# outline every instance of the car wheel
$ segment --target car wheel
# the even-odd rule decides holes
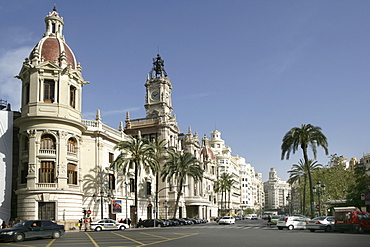
[[[58,239],[61,235],[59,231],[54,231],[52,234],[52,238],[54,239]]]
[[[278,227],[278,230],[283,230],[283,227]]]
[[[103,229],[101,227],[97,227],[96,226],[95,231],[101,231]]]
[[[124,231],[126,228],[124,226],[120,226],[119,230],[120,229],[122,231]]]
[[[328,225],[329,226],[326,226],[324,230],[326,231],[324,232],[331,232],[332,231],[332,227]]]
[[[19,242],[24,240],[25,238],[23,233],[16,233],[14,237],[14,241]]]
[[[315,230],[314,229],[310,229],[310,232],[315,232]]]
[[[180,226],[183,226],[185,224],[182,222],[181,221]]]
[[[294,228],[294,226],[293,225],[289,225],[288,228],[288,230],[293,230]]]
[[[364,229],[363,226],[359,226],[357,230],[357,233],[361,233],[360,234],[364,233]]]

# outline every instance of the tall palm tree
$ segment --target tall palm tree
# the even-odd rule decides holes
[[[310,169],[309,164],[308,151],[308,147],[311,147],[314,157],[316,160],[317,152],[317,147],[321,147],[325,150],[325,154],[328,155],[328,145],[326,136],[321,132],[321,128],[310,124],[302,124],[300,128],[298,127],[294,127],[284,135],[281,147],[282,152],[281,157],[282,161],[285,157],[288,161],[291,152],[294,154],[301,147],[303,154],[305,167],[307,168],[308,179],[309,181],[310,199],[311,217],[314,217],[314,210],[313,206],[314,198],[312,184],[312,178]]]
[[[221,174],[219,179],[216,181],[215,186],[215,191],[216,193],[220,193],[221,191],[221,209],[222,207],[223,202],[225,203],[224,208],[226,208],[226,200],[227,192],[229,192],[229,206],[230,204],[230,193],[232,184],[236,181],[232,180],[232,175],[225,172]],[[225,200],[222,199],[225,197]]]
[[[135,138],[130,136],[127,141],[123,141],[119,143],[114,148],[121,151],[120,154],[111,165],[111,169],[115,167],[124,171],[127,173],[130,167],[134,167],[134,185],[135,189],[134,210],[134,218],[132,222],[135,226],[137,224],[138,192],[138,176],[143,167],[145,171],[148,172],[152,166],[152,162],[153,162],[151,158],[152,150],[147,139],[139,137]]]
[[[175,205],[174,214],[173,218],[176,218],[177,209],[179,204],[179,200],[182,193],[182,188],[183,188],[186,177],[190,177],[194,179],[194,183],[195,182],[201,181],[203,176],[203,170],[200,165],[198,160],[190,153],[179,153],[173,150],[169,152],[169,160],[165,163],[161,174],[163,183],[167,178],[167,182],[172,182],[170,181],[176,180],[178,189],[177,197]]]
[[[299,164],[293,164],[292,169],[287,172],[290,174],[289,178],[287,182],[291,185],[295,183],[299,183],[298,184],[302,189],[303,187],[303,193],[301,207],[301,211],[305,216],[306,210],[306,195],[307,175],[307,169],[306,167],[303,159],[300,159],[298,163]],[[309,163],[310,171],[313,171],[319,168],[323,168],[321,164],[317,164],[317,161],[311,160],[310,158]]]
[[[165,158],[164,156],[167,151],[166,144],[167,146],[167,141],[165,140],[160,140],[156,138],[151,144],[150,146],[151,150],[151,157],[152,161],[150,165],[151,165],[151,169],[153,172],[156,178],[155,200],[156,214],[155,218],[158,219],[158,195],[159,187],[158,189],[159,183],[159,179],[161,168],[161,161]]]

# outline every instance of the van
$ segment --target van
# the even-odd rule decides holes
[[[335,213],[335,230],[341,232],[350,231],[358,233],[362,233],[366,230],[370,230],[370,213],[357,211],[341,211]]]

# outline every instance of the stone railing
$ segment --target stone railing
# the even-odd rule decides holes
[[[57,188],[57,184],[55,183],[37,183],[36,186],[38,188],[45,188],[43,189],[48,188],[50,189]]]
[[[54,155],[56,154],[56,150],[54,149],[40,149],[39,152],[39,154],[43,154]]]

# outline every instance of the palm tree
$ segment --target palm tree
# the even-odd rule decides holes
[[[175,205],[174,214],[173,218],[176,218],[177,209],[179,204],[179,200],[182,193],[182,188],[183,188],[186,177],[192,177],[195,183],[202,180],[203,172],[198,160],[190,153],[179,153],[173,150],[169,153],[170,155],[168,161],[165,163],[161,174],[163,183],[167,178],[167,182],[172,182],[170,181],[176,180],[178,189],[177,197]]]
[[[232,175],[224,172],[224,173],[221,174],[219,179],[216,181],[215,186],[215,191],[216,193],[220,193],[221,191],[221,209],[222,207],[223,202],[225,202],[224,208],[226,208],[226,196],[228,191],[229,193],[229,206],[230,204],[230,195],[231,187],[232,185],[235,181],[231,179]],[[225,197],[225,200],[222,199]]]
[[[310,169],[309,165],[308,152],[308,147],[310,146],[312,150],[315,160],[317,155],[317,147],[320,146],[325,150],[325,154],[328,155],[328,145],[326,136],[321,132],[321,128],[310,124],[302,124],[301,128],[297,127],[293,127],[290,131],[287,132],[283,138],[281,148],[282,152],[281,157],[282,161],[285,157],[288,161],[291,152],[294,154],[298,149],[300,147],[303,153],[305,167],[307,168],[307,173],[309,181],[311,217],[314,217],[314,210],[313,206],[314,198],[312,184],[312,178]]]
[[[298,163],[299,164],[293,164],[292,169],[287,172],[290,174],[289,178],[287,182],[291,185],[295,183],[298,183],[300,187],[303,187],[303,192],[301,208],[303,214],[305,215],[306,211],[306,195],[307,175],[307,170],[305,166],[304,161],[303,159],[300,159]],[[310,158],[309,163],[310,171],[313,171],[319,168],[323,168],[321,164],[317,164],[317,161],[311,160]],[[303,182],[301,181],[303,178]]]
[[[147,172],[153,167],[153,162],[151,158],[152,150],[147,139],[139,137],[135,138],[130,136],[128,140],[119,143],[114,147],[122,152],[115,160],[111,165],[111,169],[115,167],[124,171],[127,173],[130,168],[134,166],[134,183],[135,191],[134,208],[135,212],[133,221],[132,221],[135,226],[137,223],[137,219],[138,197],[138,175],[142,168]]]
[[[155,200],[156,213],[156,217],[154,218],[158,219],[158,193],[159,187],[158,189],[159,183],[159,179],[161,168],[161,160],[165,159],[163,158],[164,155],[167,151],[166,144],[167,146],[167,141],[165,140],[160,140],[156,138],[150,145],[151,149],[151,160],[152,158],[151,168],[156,178]]]

